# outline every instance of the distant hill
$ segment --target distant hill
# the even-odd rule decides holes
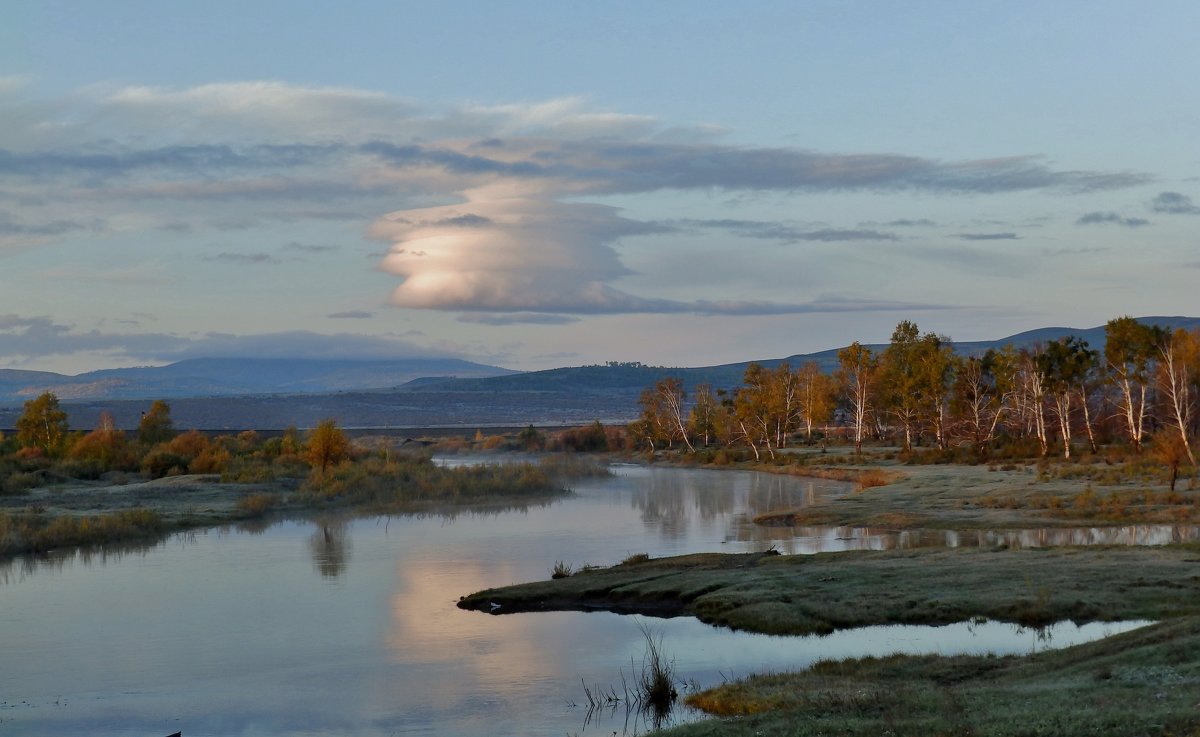
[[[628,363],[562,368],[524,373],[452,359],[396,361],[338,361],[202,359],[158,367],[99,371],[72,377],[42,372],[0,370],[0,428],[13,428],[24,401],[47,389],[58,394],[74,428],[93,428],[101,412],[112,412],[119,426],[133,428],[153,398],[168,399],[177,427],[219,430],[304,428],[330,417],[350,428],[455,426],[469,429],[502,426],[583,424],[598,419],[606,423],[621,423],[634,419],[639,411],[637,400],[642,390],[668,375],[680,378],[689,390],[701,383],[730,390],[739,386],[749,362],[690,368],[654,367]],[[1022,348],[1074,334],[1096,348],[1104,347],[1104,327],[1084,329],[1053,327],[1028,331],[997,340],[955,343],[956,350],[969,356],[1009,344]],[[756,361],[771,368],[786,360],[793,368],[813,360],[826,372],[835,369],[837,348],[824,351]],[[1200,327],[1200,317],[1146,317],[1141,322],[1192,329]]]
[[[679,378],[689,389],[705,382],[716,388],[732,388],[740,385],[746,369],[753,362],[772,369],[786,360],[794,369],[812,360],[828,373],[837,368],[837,354],[840,349],[830,349],[812,353],[705,367],[689,368],[650,367],[637,364],[615,364],[554,369],[487,378],[468,379],[426,380],[402,387],[401,391],[418,392],[499,391],[549,392],[570,388],[576,391],[596,391],[603,392],[640,390],[667,376]],[[1099,326],[1091,328],[1049,327],[1027,331],[993,341],[966,341],[953,343],[956,352],[965,355],[980,355],[990,349],[998,349],[1010,344],[1019,349],[1071,336],[1086,340],[1091,348],[1102,350],[1105,342],[1105,327]],[[1140,322],[1172,328],[1200,329],[1200,317],[1139,317]],[[887,344],[868,344],[876,352],[886,349]]]
[[[0,369],[0,405],[19,404],[46,391],[52,391],[63,401],[234,396],[261,394],[319,394],[393,388],[422,377],[481,377],[511,374],[511,370],[456,359],[346,360],[209,358],[187,360],[160,367],[142,367],[98,370],[74,376],[51,373]]]

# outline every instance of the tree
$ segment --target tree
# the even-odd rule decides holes
[[[45,392],[35,399],[24,402],[24,410],[16,425],[18,441],[23,448],[38,448],[49,456],[57,455],[62,449],[69,430],[67,414],[60,407],[58,397],[53,392]]]
[[[807,439],[811,444],[814,426],[827,424],[833,416],[836,388],[831,377],[821,372],[819,365],[814,361],[809,361],[798,369],[796,375],[798,387],[801,420],[805,427]]]
[[[349,440],[333,419],[327,419],[321,421],[311,433],[307,444],[306,457],[310,464],[324,474],[331,465],[336,465],[349,458],[351,454],[351,446]]]
[[[1071,416],[1072,397],[1077,393],[1085,393],[1086,379],[1097,363],[1097,352],[1089,349],[1086,341],[1079,340],[1073,335],[1049,343],[1036,359],[1037,369],[1044,387],[1052,399],[1051,406],[1058,421],[1064,446],[1064,458],[1070,459],[1071,441]]]
[[[151,446],[171,440],[177,434],[172,420],[170,416],[170,407],[164,400],[155,400],[148,411],[143,414],[139,424],[138,439],[143,445]]]
[[[856,341],[838,352],[839,368],[837,372],[838,383],[850,409],[851,421],[854,429],[855,451],[860,454],[868,415],[870,409],[878,365],[877,358],[869,348]]]
[[[523,449],[529,451],[543,450],[545,443],[545,439],[542,433],[531,424],[518,435],[518,439]]]
[[[683,407],[686,396],[681,380],[673,377],[667,377],[660,380],[653,387],[643,391],[639,401],[642,406],[642,419],[648,423],[652,432],[652,440],[665,441],[669,447],[673,447],[674,441],[679,438],[687,447],[689,451],[694,451],[685,427]]]
[[[1012,388],[1015,355],[1010,346],[1001,351],[989,350],[982,356],[961,359],[956,370],[952,402],[954,411],[978,453],[983,456],[994,437],[1012,396]]]
[[[1118,390],[1118,409],[1134,452],[1141,452],[1147,408],[1147,393],[1158,348],[1166,336],[1163,329],[1157,326],[1146,326],[1128,315],[1108,321],[1105,327],[1106,341],[1104,351],[1105,362],[1110,379]]]
[[[1049,448],[1045,417],[1045,388],[1042,374],[1037,366],[1045,347],[1038,343],[1032,350],[1022,349],[1016,358],[1014,373],[1014,391],[1015,417],[1019,429],[1024,435],[1033,434],[1039,441],[1041,456],[1048,456]]]
[[[893,332],[890,344],[880,357],[880,386],[886,408],[904,429],[904,450],[911,449],[914,432],[919,433],[922,425],[933,428],[939,446],[945,447],[944,423],[946,391],[952,365],[952,351],[947,338],[931,333],[921,336],[917,325],[910,321],[901,321]]]
[[[694,393],[694,401],[689,416],[687,429],[689,434],[704,446],[708,446],[717,435],[719,419],[720,407],[710,385],[706,383],[696,386]]]
[[[1154,459],[1167,467],[1169,471],[1169,481],[1170,491],[1174,491],[1182,462],[1189,457],[1190,449],[1175,431],[1171,428],[1165,428],[1150,439],[1149,452]]]
[[[1181,328],[1166,335],[1158,347],[1159,359],[1158,383],[1165,407],[1163,422],[1176,433],[1191,464],[1196,466],[1196,460],[1188,440],[1188,436],[1195,404],[1192,387],[1196,379],[1194,368],[1200,361],[1200,339],[1194,334]]]
[[[763,368],[759,363],[752,363],[747,366],[743,379],[744,386],[735,393],[733,412],[737,433],[751,448],[755,455],[756,460],[760,458],[758,447],[761,443],[772,459],[775,457],[772,439],[776,434],[774,403],[772,396],[772,372]]]
[[[119,469],[124,470],[132,470],[137,468],[137,461],[126,439],[124,432],[117,428],[111,414],[105,411],[101,413],[97,427],[92,431],[76,440],[69,452],[70,458],[95,461],[105,470]]]

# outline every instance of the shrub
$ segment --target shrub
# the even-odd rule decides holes
[[[203,450],[189,465],[189,472],[196,474],[208,474],[223,473],[232,459],[230,452],[223,447],[213,444]]]
[[[197,430],[190,430],[173,438],[166,446],[166,451],[177,456],[183,457],[189,462],[203,453],[210,445],[208,438]]]
[[[261,516],[278,504],[279,498],[276,494],[266,493],[251,493],[239,499],[237,503],[238,509],[249,515],[256,516]]]
[[[185,473],[189,464],[188,458],[172,453],[164,449],[156,449],[147,454],[143,459],[141,465],[142,472],[153,478],[159,478],[169,475],[179,475]]]

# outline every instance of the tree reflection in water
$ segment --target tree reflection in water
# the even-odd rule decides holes
[[[348,533],[348,521],[344,519],[324,519],[315,520],[315,528],[309,539],[309,546],[314,565],[323,578],[336,578],[344,572],[351,556],[351,539]]]

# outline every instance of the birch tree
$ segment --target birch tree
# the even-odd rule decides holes
[[[1147,396],[1153,375],[1155,360],[1159,346],[1166,336],[1161,327],[1143,325],[1131,317],[1125,316],[1108,321],[1105,327],[1106,340],[1104,352],[1105,364],[1110,381],[1117,390],[1117,408],[1126,433],[1135,452],[1141,453],[1148,407]]]
[[[868,348],[856,341],[838,352],[839,368],[837,372],[837,380],[849,408],[854,435],[856,453],[861,455],[862,443],[867,423],[878,366],[877,356]]]
[[[18,442],[23,447],[38,448],[47,455],[56,455],[62,450],[69,430],[67,413],[61,409],[57,395],[51,392],[44,392],[36,398],[25,402],[23,406],[23,412],[16,424]]]
[[[1037,358],[1037,370],[1043,384],[1051,398],[1051,407],[1058,422],[1063,444],[1064,458],[1070,459],[1071,445],[1071,418],[1072,400],[1086,384],[1086,379],[1096,362],[1097,353],[1089,349],[1086,341],[1081,341],[1072,335],[1062,339],[1050,342]]]
[[[832,417],[835,404],[834,399],[836,388],[831,378],[822,372],[816,361],[809,361],[799,368],[796,373],[798,388],[801,421],[805,429],[807,439],[811,444],[814,427],[827,424]]]
[[[1196,335],[1181,328],[1169,334],[1163,339],[1158,348],[1159,358],[1158,383],[1165,407],[1163,422],[1176,432],[1190,463],[1196,465],[1195,456],[1190,446],[1188,437],[1195,405],[1195,399],[1192,388],[1196,378],[1192,368],[1197,364],[1197,355],[1200,351],[1200,342]]]

